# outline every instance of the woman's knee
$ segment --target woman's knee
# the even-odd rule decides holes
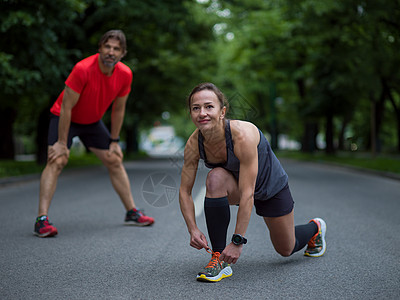
[[[283,247],[279,248],[275,248],[276,252],[279,254],[284,257],[288,257],[292,255],[293,251],[293,248],[289,247]]]
[[[221,168],[215,168],[210,171],[207,176],[206,183],[206,187],[207,191],[212,193],[215,192],[220,192],[227,189],[226,185],[228,173],[227,171]]]

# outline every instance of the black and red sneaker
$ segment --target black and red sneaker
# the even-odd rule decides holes
[[[50,223],[49,222],[48,217],[44,215],[45,216],[41,216],[37,217],[34,229],[34,235],[44,238],[45,237],[51,237],[57,235],[58,233],[57,229]]]
[[[143,211],[138,209],[134,209],[127,211],[124,224],[126,225],[143,226],[149,226],[153,224],[154,222],[154,218],[145,215]]]

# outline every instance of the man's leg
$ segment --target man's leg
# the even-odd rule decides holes
[[[40,182],[39,203],[38,216],[36,219],[34,230],[34,234],[39,237],[49,237],[57,235],[58,231],[49,221],[47,216],[51,202],[55,192],[58,178],[62,170],[68,161],[68,156],[63,155],[51,162],[48,161],[45,168],[42,173]],[[52,149],[50,145],[48,149]]]
[[[142,226],[146,226],[150,225],[154,223],[154,219],[145,215],[142,211],[138,210],[137,209],[132,195],[130,182],[127,174],[122,162],[122,158],[114,153],[110,153],[106,150],[90,147],[89,149],[98,157],[107,168],[108,170],[112,185],[119,196],[127,212],[125,219],[125,224],[128,225]]]
[[[107,167],[112,185],[119,196],[126,210],[128,211],[136,208],[133,197],[131,191],[131,187],[128,176],[124,167],[122,163],[122,159],[117,155],[115,153],[107,154],[108,150],[99,149],[90,147],[89,149],[101,160],[103,164]]]
[[[45,168],[42,173],[40,183],[39,201],[39,205],[38,216],[47,215],[53,196],[55,192],[58,178],[61,172],[67,163],[69,159],[65,156],[61,156],[51,163],[49,162],[47,163]]]

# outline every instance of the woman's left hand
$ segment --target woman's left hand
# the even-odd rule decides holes
[[[240,246],[235,245],[232,243],[230,243],[223,251],[220,256],[219,259],[229,264],[235,264],[239,258],[241,254],[243,246],[244,245],[238,245]]]

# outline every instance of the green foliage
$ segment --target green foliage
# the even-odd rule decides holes
[[[124,129],[131,134],[139,128],[145,128],[160,120],[162,111],[169,111],[179,135],[187,137],[192,127],[184,125],[188,122],[185,99],[192,87],[201,82],[210,81],[219,86],[241,111],[238,115],[256,123],[262,130],[282,132],[300,141],[307,134],[306,129],[311,122],[321,130],[333,124],[332,139],[351,138],[362,149],[370,148],[370,107],[381,103],[382,110],[377,113],[378,135],[384,149],[399,151],[400,111],[400,55],[400,9],[398,1],[350,0],[249,0],[245,1],[231,0],[194,1],[154,0],[47,0],[38,2],[26,0],[1,0],[0,5],[0,84],[0,118],[6,114],[12,116],[14,134],[34,137],[38,115],[51,105],[63,87],[63,83],[76,62],[96,52],[98,40],[105,31],[118,27],[126,33],[129,51],[123,61],[134,71],[133,89],[128,103]]]
[[[34,161],[24,161],[4,160],[0,160],[0,178],[19,176],[33,174],[38,174],[43,170],[43,166],[39,165]],[[101,165],[101,161],[92,153],[86,153],[82,155],[76,155],[72,152],[68,163],[65,169],[84,167],[97,165]]]

